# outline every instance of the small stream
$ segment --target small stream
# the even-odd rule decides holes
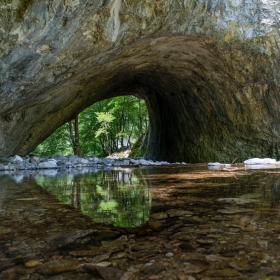
[[[0,279],[168,279],[280,279],[280,169],[246,170],[243,165],[238,165],[232,170],[210,170],[206,164],[197,165],[158,167],[124,168],[119,167],[104,169],[91,168],[59,171],[55,170],[4,172],[0,174]]]

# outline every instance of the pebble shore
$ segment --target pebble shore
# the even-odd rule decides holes
[[[93,167],[120,167],[124,166],[129,167],[148,166],[175,165],[187,165],[183,162],[170,163],[165,161],[158,161],[146,160],[142,158],[137,159],[129,158],[120,158],[116,157],[106,158],[99,158],[94,156],[90,157],[68,156],[41,157],[33,156],[28,156],[22,157],[17,155],[9,158],[7,157],[0,157],[0,171],[32,170],[53,169],[57,169],[61,170],[66,169],[80,168]]]

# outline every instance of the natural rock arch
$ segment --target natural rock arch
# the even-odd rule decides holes
[[[265,156],[278,157],[279,125],[279,73],[277,17],[274,11],[279,5],[277,0],[272,4],[257,0],[247,4],[242,1],[171,0],[146,2],[130,0],[92,1],[63,1],[59,0],[35,1],[28,9],[23,19],[11,23],[11,18],[16,18],[17,1],[8,0],[6,4],[1,4],[1,23],[4,27],[1,32],[0,99],[0,155],[28,154],[58,127],[71,119],[85,108],[100,100],[114,96],[131,94],[145,99],[150,115],[150,129],[147,158],[157,160],[196,162],[215,160],[226,161],[254,156]]]

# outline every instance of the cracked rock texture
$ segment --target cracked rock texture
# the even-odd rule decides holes
[[[150,132],[146,158],[157,160],[196,162],[209,161],[231,161],[237,157],[241,160],[251,157],[280,157],[278,149],[280,132],[279,89],[280,74],[278,45],[279,39],[280,0],[269,1],[265,0],[142,0],[57,0],[33,1],[22,18],[17,18],[18,0],[1,0],[0,8],[0,155],[27,154],[61,125],[72,119],[81,111],[95,102],[115,96],[131,94],[146,100],[150,118]]]

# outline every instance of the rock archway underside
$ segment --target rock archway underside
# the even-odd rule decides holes
[[[232,161],[237,157],[241,160],[250,157],[280,157],[278,150],[280,131],[280,105],[279,36],[280,0],[273,1],[259,0],[244,1],[240,0],[94,0],[48,0],[44,1],[34,0],[20,20],[17,16],[18,0],[5,0],[0,5],[0,155],[28,154],[40,143],[60,126],[73,118],[84,109],[100,100],[121,95],[133,95],[145,99],[150,117],[150,129],[146,159],[193,162],[216,161]]]

